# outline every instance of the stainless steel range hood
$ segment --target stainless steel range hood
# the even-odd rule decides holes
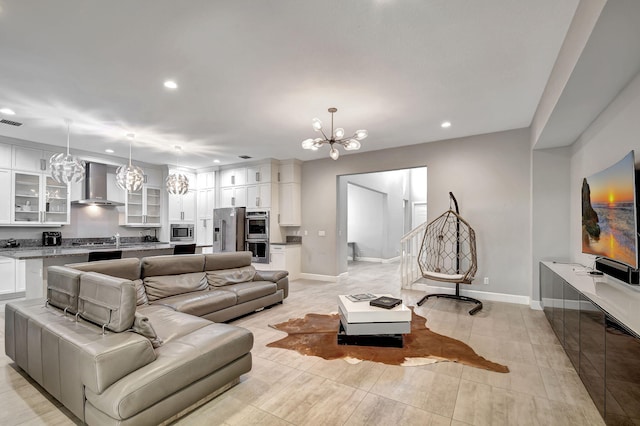
[[[70,202],[74,205],[87,205],[110,206],[121,206],[125,203],[107,200],[107,166],[104,164],[89,162],[86,165],[85,178],[83,182],[84,188],[83,199]]]

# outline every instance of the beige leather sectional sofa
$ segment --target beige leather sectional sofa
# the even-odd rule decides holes
[[[6,304],[5,312],[5,352],[23,370],[78,417],[90,425],[154,425],[172,420],[238,383],[240,376],[250,370],[253,335],[246,329],[221,322],[283,301],[288,292],[287,271],[258,272],[252,267],[250,252],[205,255],[157,256],[140,259],[124,259],[49,267],[47,299],[34,299]]]

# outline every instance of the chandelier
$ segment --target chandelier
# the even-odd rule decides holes
[[[85,178],[85,162],[77,157],[70,155],[69,150],[70,129],[71,119],[65,119],[65,123],[67,124],[67,147],[66,156],[64,153],[60,153],[52,155],[49,161],[52,177],[56,182],[67,185],[66,184],[79,182]]]
[[[117,168],[116,173],[116,183],[120,188],[130,192],[136,192],[141,189],[144,182],[144,176],[143,171],[140,167],[132,165],[132,157],[131,153],[132,139],[136,136],[131,133],[127,135],[129,142],[129,161],[128,165],[124,165]]]
[[[327,136],[322,129],[322,121],[315,117],[312,121],[312,127],[317,132],[321,132],[324,138],[307,139],[302,142],[302,148],[317,151],[323,144],[330,144],[329,156],[336,161],[339,157],[339,151],[335,146],[336,144],[341,145],[348,151],[360,149],[361,145],[360,141],[364,139],[368,136],[367,130],[357,130],[351,137],[345,137],[345,132],[343,128],[337,128],[334,132],[333,115],[338,109],[333,107],[328,109],[328,112],[331,113],[331,137],[327,137]]]
[[[189,189],[189,179],[184,174],[180,173],[177,170],[166,177],[166,189],[168,193],[175,195],[182,195],[187,193]],[[176,153],[176,168],[178,168],[178,155],[182,148],[181,146],[175,145]]]

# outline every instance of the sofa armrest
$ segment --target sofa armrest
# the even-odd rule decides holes
[[[90,343],[81,347],[80,370],[82,383],[89,389],[97,394],[101,393],[110,386],[122,378],[150,363],[156,359],[156,354],[149,339],[132,332],[105,334],[102,339]]]
[[[282,289],[284,298],[288,297],[288,289],[289,285],[288,276],[289,275],[288,271],[280,270],[275,270],[273,271],[256,271],[253,281],[268,281],[276,283],[278,289]]]

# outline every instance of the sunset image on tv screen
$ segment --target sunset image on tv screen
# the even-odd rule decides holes
[[[628,265],[637,268],[636,210],[635,201],[635,175],[634,152],[632,151],[620,161],[612,166],[583,180],[582,189],[582,252],[610,258]]]

